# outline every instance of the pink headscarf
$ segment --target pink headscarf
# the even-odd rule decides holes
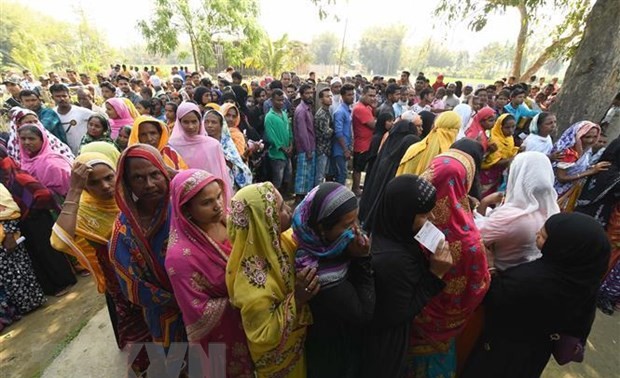
[[[62,197],[66,196],[70,186],[70,179],[73,162],[58,152],[54,151],[50,145],[49,140],[44,128],[41,124],[24,124],[20,129],[26,126],[35,126],[41,133],[43,142],[40,151],[34,156],[30,156],[20,143],[20,154],[21,168],[33,176],[49,189],[53,191]]]
[[[168,144],[173,147],[181,156],[187,164],[189,168],[202,169],[212,174],[224,183],[226,197],[230,199],[232,196],[232,185],[221,144],[215,139],[208,136],[201,119],[200,110],[196,104],[189,102],[184,102],[177,108],[177,116],[173,130]],[[192,136],[188,136],[182,126],[180,120],[191,112],[195,112],[200,124],[200,129],[197,135]]]
[[[109,120],[111,128],[111,135],[112,139],[116,139],[119,133],[120,129],[124,126],[133,126],[134,120],[129,109],[122,98],[111,98],[106,101],[106,103],[113,107],[119,117],[119,118]]]
[[[191,169],[179,172],[170,183],[172,208],[171,215],[170,240],[166,254],[165,264],[176,299],[182,312],[189,342],[200,342],[207,355],[210,343],[223,343],[226,347],[226,361],[228,370],[234,365],[240,376],[250,376],[253,368],[245,334],[243,329],[239,310],[233,308],[230,302],[226,285],[226,267],[232,248],[230,241],[219,242],[213,239],[189,219],[182,208],[207,185],[216,182],[224,189],[224,182],[206,171],[197,169]],[[223,220],[227,212],[227,206],[229,199],[223,191]]]
[[[481,125],[481,121],[495,115],[495,110],[487,106],[481,109],[475,114],[469,127],[465,133],[466,137],[471,139],[478,140],[482,145],[485,151],[487,150],[488,146],[488,142],[489,138],[486,134],[484,127]]]

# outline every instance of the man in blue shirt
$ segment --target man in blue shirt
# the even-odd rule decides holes
[[[338,183],[345,184],[347,176],[347,161],[351,159],[352,155],[352,129],[351,106],[354,100],[355,92],[354,86],[350,84],[346,84],[341,87],[340,93],[342,102],[333,115],[334,121],[334,138],[332,146],[332,163],[335,168],[336,177],[335,179]]]
[[[67,137],[61,121],[58,115],[54,110],[43,106],[38,94],[34,91],[30,90],[22,90],[20,93],[20,97],[24,107],[36,113],[39,120],[44,127],[61,141],[67,145]]]
[[[510,114],[514,117],[517,125],[519,124],[519,120],[523,117],[532,118],[540,112],[540,110],[532,110],[527,107],[524,103],[525,95],[525,90],[519,87],[518,87],[511,92],[511,102],[504,106],[504,110]]]

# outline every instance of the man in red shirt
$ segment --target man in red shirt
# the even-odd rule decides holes
[[[361,100],[354,106],[352,113],[353,139],[353,181],[352,190],[357,196],[361,196],[360,186],[361,178],[361,174],[365,169],[371,142],[375,127],[376,120],[373,115],[373,107],[376,106],[376,89],[372,86],[367,86],[363,88]]]

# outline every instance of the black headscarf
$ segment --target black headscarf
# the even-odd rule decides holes
[[[238,103],[237,98],[234,92],[230,91],[225,91],[220,98],[220,104],[224,104],[227,100],[233,100],[238,107]]]
[[[364,184],[364,189],[360,203],[359,218],[365,230],[371,231],[375,212],[385,187],[390,180],[395,177],[400,161],[407,150],[412,144],[420,141],[419,137],[415,135],[416,131],[415,127],[411,122],[405,121],[398,121],[390,131],[389,135],[379,153],[374,165],[367,175]]]
[[[613,163],[606,171],[602,171],[594,175],[589,177],[576,204],[575,211],[587,214],[596,218],[603,227],[607,228],[608,222],[613,209],[620,199],[620,138],[617,138],[606,148],[599,161],[605,161]]]
[[[541,250],[542,256],[540,261],[562,274],[564,280],[582,289],[587,290],[594,294],[598,289],[604,274],[607,270],[611,247],[604,229],[593,217],[579,213],[562,213],[554,215],[547,220],[544,227],[548,237]]]
[[[368,154],[367,161],[368,167],[367,172],[370,172],[376,160],[381,143],[383,137],[386,131],[385,125],[387,121],[394,118],[391,113],[386,112],[378,115]]]
[[[212,91],[208,88],[203,86],[199,86],[195,88],[193,98],[196,103],[200,105],[207,105],[201,101],[204,95],[205,94]]]
[[[469,195],[480,200],[481,198],[481,188],[479,176],[481,170],[481,166],[484,156],[484,149],[481,143],[475,140],[467,138],[463,138],[452,145],[451,148],[453,148],[464,152],[472,157],[474,161],[476,169],[472,186],[470,190]]]
[[[358,203],[357,199],[352,192],[348,199],[337,207],[330,215],[319,221],[318,220],[319,213],[327,197],[337,189],[343,186],[342,184],[335,182],[326,182],[319,185],[319,188],[314,197],[310,209],[310,215],[308,219],[308,225],[318,233],[318,224],[320,223],[324,229],[329,229],[339,222],[342,216],[358,208]]]
[[[421,136],[419,138],[423,139],[429,134],[433,127],[434,121],[436,117],[437,116],[433,113],[429,111],[423,111],[419,113],[419,115],[422,121],[422,127],[423,131]]]
[[[455,83],[456,87],[454,92],[455,96],[460,98],[462,94],[463,85],[462,81],[455,81]]]
[[[406,174],[394,178],[387,184],[376,213],[375,219],[373,223],[373,234],[378,233],[395,241],[409,243],[414,241],[414,235],[412,227],[414,219],[417,214],[422,214],[430,212],[435,205],[436,199],[436,190],[431,183],[415,175]]]
[[[241,86],[234,83],[231,87],[232,91],[234,92],[239,109],[243,114],[247,116],[248,114],[247,102],[248,94],[246,90]]]

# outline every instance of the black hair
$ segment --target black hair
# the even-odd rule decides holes
[[[110,125],[109,121],[107,117],[100,113],[94,113],[94,114],[90,116],[87,120],[87,124],[89,123],[91,119],[96,118],[99,120],[104,128],[104,132],[109,131],[110,129]]]
[[[386,97],[396,93],[399,92],[400,88],[398,85],[394,84],[389,84],[386,89],[385,92]]]
[[[19,98],[21,99],[24,97],[35,96],[38,98],[40,98],[38,93],[34,91],[26,89],[22,90],[21,90],[19,94]]]
[[[513,98],[519,95],[524,94],[525,94],[525,90],[523,88],[519,87],[515,87],[510,94],[510,98]]]
[[[200,84],[201,86],[210,87],[213,85],[211,80],[207,78],[202,78],[200,82]]]
[[[273,90],[275,89],[279,89],[282,90],[283,88],[282,82],[279,80],[274,80],[270,83],[269,84],[269,88]]]
[[[324,93],[329,92],[332,90],[328,87],[327,87],[323,89],[319,92],[319,99],[322,99],[324,97]]]
[[[146,86],[142,88],[141,87],[140,94],[145,93],[149,94],[149,97],[153,97],[153,92],[151,88]]]
[[[287,85],[287,88],[293,88],[296,92],[297,90],[297,88],[295,84],[291,83],[292,84]]]
[[[175,114],[178,108],[178,105],[174,102],[170,101],[165,103],[164,107],[167,106],[171,106],[174,108]]]
[[[348,84],[345,84],[341,87],[340,94],[342,96],[346,94],[347,92],[351,91],[355,91],[355,87],[351,84],[347,83]]]
[[[476,90],[475,89],[474,95],[477,96],[478,96],[479,93],[484,92],[486,93],[487,92],[487,88],[480,88]]]
[[[50,93],[60,92],[64,92],[69,93],[69,90],[67,86],[61,83],[57,84],[53,84],[49,89]]]
[[[142,100],[138,102],[141,106],[148,110],[150,115],[153,115],[154,111],[154,108],[152,102],[149,100]]]
[[[371,90],[375,90],[376,92],[376,87],[372,85],[368,85],[364,86],[364,87],[362,91],[362,94],[366,94]]]
[[[233,80],[234,79],[238,79],[240,82],[243,78],[242,75],[238,71],[234,71],[231,76]]]
[[[410,76],[410,72],[405,70],[406,71],[402,71],[402,74],[405,74],[407,77],[408,79]]]
[[[40,139],[44,139],[41,131],[36,125],[29,123],[23,125],[18,129],[17,133],[20,134],[24,131],[29,131],[33,133],[39,137]]]
[[[107,81],[104,82],[100,84],[100,88],[106,88],[113,92],[117,91],[116,90],[116,87],[111,83]]]
[[[538,123],[539,127],[540,127],[548,117],[553,115],[553,113],[544,111],[540,113],[539,114],[538,119]]]
[[[277,88],[272,91],[271,98],[273,99],[277,96],[284,96],[284,92],[281,89]]]
[[[497,89],[495,85],[488,85],[486,88],[487,91],[491,90],[491,91],[495,92]]]
[[[265,91],[265,89],[264,88],[259,86],[253,90],[252,95],[255,99],[256,98],[260,97],[261,93]]]
[[[510,93],[511,95],[510,91],[506,90],[503,90],[499,92],[497,96],[498,97],[502,96],[508,98],[509,100],[510,96]]]
[[[116,79],[117,83],[120,81],[124,80],[125,81],[130,82],[130,78],[126,77],[122,75],[118,75]]]
[[[618,92],[614,98],[616,100],[620,100],[620,92]]]
[[[515,119],[513,115],[510,114],[506,116],[502,121],[502,126],[503,126],[510,120],[516,121],[515,120]]]
[[[422,99],[427,95],[434,92],[433,91],[432,88],[424,88],[420,93],[420,99]]]
[[[302,84],[299,89],[300,96],[301,94],[302,96],[304,92],[313,88],[309,85],[307,84]]]

